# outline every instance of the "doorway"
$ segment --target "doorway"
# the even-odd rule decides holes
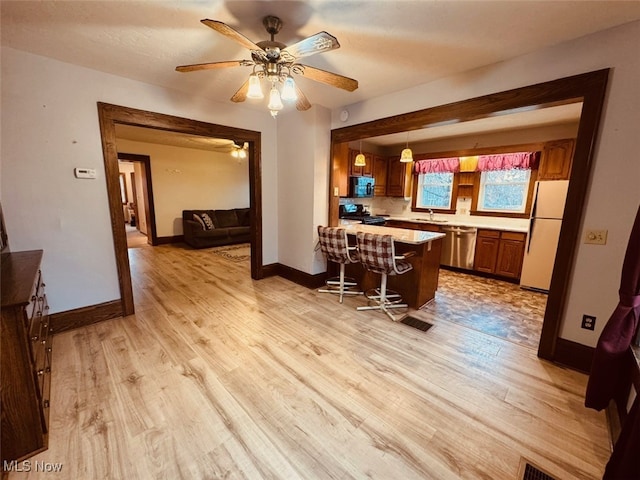
[[[262,222],[260,153],[261,147],[261,133],[254,131],[203,122],[131,108],[98,102],[98,110],[105,168],[105,172],[117,270],[121,296],[120,300],[122,315],[126,316],[135,313],[133,294],[125,231],[122,227],[124,223],[118,164],[118,155],[116,141],[116,125],[120,124],[144,127],[205,137],[222,138],[230,139],[239,144],[247,143],[248,147],[251,235],[251,278],[260,279],[264,277],[262,261]]]
[[[330,190],[341,191],[344,187],[344,175],[347,166],[340,155],[341,146],[349,142],[357,141],[376,136],[421,130],[430,126],[457,123],[507,114],[522,109],[536,109],[551,106],[582,102],[583,106],[580,119],[565,213],[558,246],[557,259],[550,286],[538,351],[538,357],[558,361],[582,370],[589,363],[591,349],[559,338],[562,315],[566,301],[590,173],[593,153],[604,100],[609,69],[592,72],[444,105],[332,130],[331,137],[332,149]],[[339,197],[331,196],[329,200],[329,225],[338,224]]]
[[[149,155],[143,155],[118,152],[118,163],[121,182],[128,202],[123,202],[123,210],[128,248],[158,244],[154,202],[153,201],[153,187],[150,172],[150,159]]]

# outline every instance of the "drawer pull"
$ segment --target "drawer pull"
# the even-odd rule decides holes
[[[32,303],[34,300],[35,302],[37,298],[34,294],[31,298]]]
[[[44,282],[42,282],[41,285],[43,287],[45,287],[46,286]]]
[[[52,351],[52,347],[49,347],[46,349],[48,353],[51,353]]]
[[[51,373],[51,369],[50,367],[46,367],[44,371],[45,371],[46,374]]]
[[[45,408],[49,408],[50,406],[50,401],[48,400],[44,400],[43,403],[43,407]]]
[[[36,316],[42,316],[42,312],[43,311],[39,310],[36,312]]]
[[[41,369],[37,371],[37,375],[40,376],[42,376],[44,374],[44,370],[42,369]]]
[[[38,336],[34,336],[30,339],[34,342],[35,342],[37,341],[39,337]]]

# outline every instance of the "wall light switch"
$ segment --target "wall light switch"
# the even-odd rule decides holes
[[[339,187],[334,187],[334,196],[337,197],[339,196]]]
[[[606,243],[608,230],[587,230],[585,236],[585,243],[588,244],[605,245]]]
[[[76,178],[89,179],[94,179],[97,177],[97,173],[95,169],[84,168],[80,168],[78,167],[74,169],[74,174]]]

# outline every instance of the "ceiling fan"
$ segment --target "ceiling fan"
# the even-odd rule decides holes
[[[324,31],[311,36],[289,46],[274,40],[275,35],[282,29],[282,21],[276,16],[266,16],[263,20],[263,25],[272,38],[255,43],[234,29],[222,22],[208,19],[201,20],[201,22],[216,31],[237,42],[251,51],[251,60],[237,60],[177,66],[176,71],[183,72],[241,66],[253,67],[253,72],[230,99],[235,102],[243,102],[247,98],[263,98],[260,82],[263,78],[270,82],[269,104],[268,106],[274,118],[283,107],[282,100],[295,100],[297,109],[303,111],[310,108],[311,104],[293,80],[293,74],[301,75],[307,78],[349,91],[353,91],[358,88],[358,82],[354,79],[296,62],[300,58],[339,48],[340,46],[336,38]],[[281,92],[277,87],[282,84]]]

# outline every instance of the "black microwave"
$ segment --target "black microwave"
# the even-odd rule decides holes
[[[358,176],[349,176],[349,191],[348,197],[353,198],[366,198],[374,196],[374,188],[375,182],[374,178],[370,177]]]

